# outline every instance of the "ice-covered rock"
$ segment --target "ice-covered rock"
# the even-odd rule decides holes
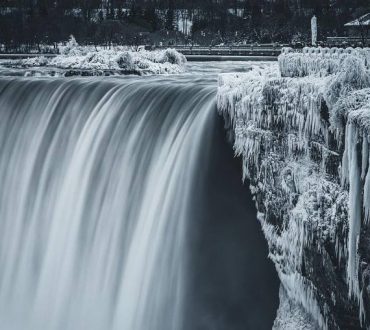
[[[274,261],[285,293],[291,300],[288,305],[294,310],[299,305],[315,324],[314,328],[333,329],[354,329],[370,326],[370,230],[368,224],[370,216],[370,169],[369,165],[370,119],[370,79],[369,64],[366,51],[348,50],[344,54],[320,50],[307,49],[301,54],[285,51],[280,58],[279,66],[270,66],[264,69],[257,68],[245,74],[225,74],[220,76],[217,100],[219,112],[223,114],[233,140],[235,153],[243,158],[243,176],[248,179],[259,212],[258,216],[270,248],[270,258]],[[280,315],[275,323],[275,329],[286,329],[279,310]],[[296,323],[288,326],[297,329],[311,329],[313,324],[298,327]],[[314,62],[315,56],[320,58],[319,62]],[[298,323],[302,323],[306,318],[302,317]],[[281,310],[287,309],[282,305]]]

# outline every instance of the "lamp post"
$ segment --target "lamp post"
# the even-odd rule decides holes
[[[317,20],[316,16],[313,16],[311,20],[311,27],[312,41],[312,45],[315,46],[317,45]]]

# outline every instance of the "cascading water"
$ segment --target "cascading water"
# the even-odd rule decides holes
[[[222,276],[220,282],[213,281],[211,273],[200,280],[194,265],[203,262],[206,254],[198,251],[202,218],[208,218],[201,204],[207,170],[200,171],[198,166],[213,166],[204,160],[208,152],[217,153],[212,143],[218,120],[215,109],[215,85],[213,80],[192,81],[190,77],[173,78],[60,79],[42,78],[25,79],[0,78],[0,329],[13,330],[77,330],[81,329],[98,330],[120,329],[126,330],[237,329],[246,328],[228,324],[225,319],[216,327],[217,321],[198,322],[211,309],[204,306],[211,304],[201,292],[205,282],[218,282],[212,288],[230,284]],[[261,290],[278,287],[274,279],[269,283],[260,283]],[[217,296],[220,302],[226,294],[241,297],[236,292],[244,286],[233,285],[234,292]],[[269,272],[272,265],[263,260],[261,270]],[[261,279],[269,281],[271,275],[260,275]],[[274,302],[266,313],[277,309]],[[274,292],[266,301],[276,300]],[[233,251],[243,248],[239,244]],[[243,267],[239,275],[246,274]],[[220,263],[219,268],[229,267]]]

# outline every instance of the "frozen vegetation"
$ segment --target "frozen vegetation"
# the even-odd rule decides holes
[[[345,50],[312,48],[297,54],[287,48],[279,58],[279,63],[258,67],[247,73],[222,74],[219,79],[218,107],[225,119],[233,140],[236,155],[242,156],[244,178],[248,179],[255,199],[261,223],[269,245],[270,257],[274,262],[282,283],[281,304],[274,329],[354,329],[370,327],[370,230],[368,224],[370,220],[370,169],[369,165],[370,123],[370,49],[349,49]]]
[[[283,77],[303,77],[309,75],[327,76],[336,73],[341,70],[341,67],[346,58],[351,55],[361,60],[367,68],[370,68],[370,48],[349,48],[345,49],[339,48],[309,48],[307,47],[303,49],[303,57],[301,53],[295,52],[290,48],[283,49],[283,54],[279,59],[279,65],[282,78]]]
[[[125,74],[129,73],[138,74],[172,74],[184,72],[186,61],[185,56],[172,49],[153,51],[140,50],[136,51],[124,46],[118,47],[113,47],[110,49],[104,49],[86,46],[80,46],[72,36],[67,44],[59,46],[60,55],[53,57],[48,57],[42,56],[14,61],[10,61],[4,65],[15,67],[29,68],[40,67],[47,67],[68,70],[70,75],[88,74],[95,75],[103,72],[115,74],[116,73]]]

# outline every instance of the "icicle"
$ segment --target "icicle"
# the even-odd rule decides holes
[[[360,324],[362,328],[364,325],[364,323],[366,319],[366,314],[363,299],[363,290],[361,290],[360,295],[359,313]]]
[[[370,219],[370,167],[369,165],[367,172],[366,179],[365,177],[364,192],[363,200],[364,214],[364,219],[366,224],[368,224]],[[370,165],[370,158],[368,158],[368,162]]]
[[[348,124],[346,127],[345,137],[346,135],[345,142],[345,149],[343,153],[342,163],[341,174],[341,183],[343,187],[347,184],[348,184],[349,166],[349,143],[348,139],[349,133],[348,135],[349,125]]]
[[[358,267],[357,246],[361,228],[361,207],[360,203],[361,197],[361,184],[359,167],[357,155],[357,143],[358,135],[356,127],[353,123],[349,123],[346,134],[346,143],[349,148],[348,153],[349,177],[349,223],[348,246],[347,280],[349,285],[349,295],[359,298]]]
[[[366,136],[364,136],[362,146],[362,166],[361,179],[363,180],[365,177],[367,168],[369,161],[369,149],[368,142],[366,138]]]

